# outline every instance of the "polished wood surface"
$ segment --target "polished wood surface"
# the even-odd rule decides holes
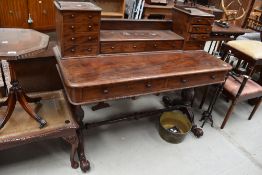
[[[81,104],[126,97],[166,91],[186,88],[210,84],[222,82],[226,73],[231,67],[202,51],[186,52],[180,51],[182,52],[169,51],[171,52],[160,52],[125,54],[101,55],[93,58],[79,59],[68,59],[62,60],[58,59],[59,68],[70,102],[74,104]]]

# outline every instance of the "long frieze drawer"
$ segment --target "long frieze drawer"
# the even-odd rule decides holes
[[[76,23],[87,24],[91,22],[89,21],[95,22],[99,22],[100,20],[100,12],[85,12],[87,13],[79,12],[64,12],[63,15],[63,22],[68,24],[72,24]]]
[[[87,44],[83,45],[65,45],[64,48],[64,53],[65,57],[78,56],[84,56],[93,55],[97,55],[98,51],[98,47],[97,46],[99,45],[95,44]]]
[[[205,45],[205,41],[186,41],[185,40],[183,49],[186,50],[203,50]]]
[[[197,83],[198,86],[201,86],[202,83],[204,85],[209,84],[213,84],[219,81],[223,82],[225,78],[225,72],[218,72],[214,73],[210,72],[212,73],[202,73],[198,75],[197,73],[193,75],[182,76],[176,77],[172,77],[168,79],[167,86],[168,89],[178,89],[194,87]],[[195,78],[196,77],[198,78]]]
[[[84,101],[94,102],[99,101],[106,99],[108,100],[121,98],[129,96],[134,96],[148,94],[155,92],[159,92],[166,88],[166,78],[162,78],[164,79],[145,80],[133,82],[122,83],[110,85],[98,86],[88,87],[77,89],[78,88],[72,89],[67,88],[67,91],[70,95],[70,101],[75,104],[80,103]]]
[[[99,34],[94,32],[95,33],[90,32],[88,33],[71,34],[66,33],[64,36],[63,40],[64,40],[65,45],[80,45],[90,43],[96,43],[98,42],[98,38]]]
[[[190,34],[190,40],[205,41],[207,41],[209,38],[210,37],[209,34]]]
[[[101,53],[111,53],[130,52],[135,52],[152,51],[171,50],[181,50],[183,46],[183,41],[135,41],[133,42],[101,42]]]
[[[212,26],[202,25],[190,25],[189,28],[189,32],[194,33],[210,33],[212,29]]]
[[[96,32],[100,30],[100,26],[99,23],[95,22],[90,22],[86,24],[64,24],[64,31],[65,35],[67,34],[74,33],[89,32]]]
[[[191,24],[195,24],[206,25],[212,25],[214,21],[214,18],[208,18],[198,17],[195,17],[191,18]]]

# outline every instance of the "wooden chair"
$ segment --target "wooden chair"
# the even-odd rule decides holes
[[[232,101],[221,126],[221,130],[225,127],[226,123],[231,115],[236,104],[241,101],[245,101],[249,99],[258,98],[254,107],[248,119],[251,120],[252,117],[261,103],[262,95],[262,87],[250,78],[254,72],[254,68],[262,63],[262,52],[261,54],[262,47],[262,43],[258,41],[245,41],[242,40],[238,41],[231,41],[223,45],[221,49],[223,53],[222,59],[227,62],[231,64],[233,68],[228,77],[224,85],[223,93]]]

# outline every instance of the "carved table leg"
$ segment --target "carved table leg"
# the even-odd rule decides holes
[[[65,137],[63,137],[64,140],[71,144],[71,150],[70,157],[71,167],[75,169],[77,169],[79,167],[79,163],[76,161],[75,161],[74,157],[75,159],[75,154],[76,154],[79,142],[77,134],[75,133],[76,134],[71,136]]]
[[[72,105],[72,108],[75,115],[77,121],[80,127],[77,131],[77,133],[79,141],[78,148],[77,150],[80,163],[80,167],[83,172],[85,172],[90,169],[90,164],[88,160],[86,159],[84,149],[84,143],[82,130],[84,127],[83,120],[84,116],[84,112],[81,107],[82,106],[76,106]]]
[[[24,95],[22,89],[18,89],[17,95],[17,99],[21,105],[22,108],[34,119],[40,124],[40,128],[43,128],[47,123],[43,118],[34,112],[27,102],[25,96],[22,95]]]
[[[0,129],[2,129],[6,123],[10,118],[14,110],[16,102],[16,95],[13,89],[14,88],[10,88],[9,94],[7,100],[0,105],[5,105],[5,104],[7,105],[7,109],[3,118],[4,119],[0,119]]]

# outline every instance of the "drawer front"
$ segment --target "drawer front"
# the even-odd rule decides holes
[[[87,24],[91,22],[95,22],[99,23],[101,14],[99,13],[101,12],[84,12],[86,13],[80,12],[64,12],[63,15],[63,22],[69,24],[71,24],[80,23],[84,25],[85,24]]]
[[[209,34],[191,34],[190,36],[190,40],[205,41],[207,41],[209,38]]]
[[[225,72],[218,72],[214,73],[210,72],[212,73],[207,73],[190,75],[177,77],[172,77],[168,79],[167,86],[168,89],[182,89],[187,88],[204,85],[217,83],[219,81],[224,82]]]
[[[205,45],[205,41],[186,41],[184,44],[184,48],[182,49],[187,50],[203,50]]]
[[[204,25],[191,25],[189,28],[189,32],[194,33],[210,33],[212,29],[212,26]]]
[[[214,21],[214,18],[209,18],[197,17],[193,17],[192,19],[191,17],[191,22],[189,23],[193,24],[208,25],[212,25]]]
[[[130,52],[137,52],[152,51],[171,50],[181,50],[183,46],[183,41],[143,41],[139,42],[105,42],[101,43],[101,53],[111,53]]]
[[[65,35],[68,34],[76,33],[93,32],[98,32],[100,30],[100,26],[99,23],[95,22],[90,22],[86,24],[78,24],[80,23],[72,24],[64,24],[64,28],[63,28]]]
[[[183,42],[184,41],[152,41],[154,42],[150,41],[152,42],[147,42],[146,45],[146,51],[153,51],[170,50],[182,50]]]
[[[83,95],[79,95],[78,98],[83,99],[80,101],[99,101],[105,99],[114,99],[121,98],[129,96],[133,96],[146,94],[160,91],[164,89],[165,89],[166,83],[166,79],[155,79],[153,80],[149,80],[132,82],[128,83],[123,83],[96,87],[84,88],[82,92]],[[76,98],[73,100],[77,100]]]
[[[95,43],[97,44],[98,43],[98,39],[99,35],[98,33],[94,33],[90,32],[90,33],[71,34],[68,34],[64,36],[64,44],[67,45],[81,45]]]
[[[65,57],[78,56],[86,56],[97,55],[98,51],[98,45],[96,44],[86,44],[84,45],[65,45],[64,48],[64,55]]]

